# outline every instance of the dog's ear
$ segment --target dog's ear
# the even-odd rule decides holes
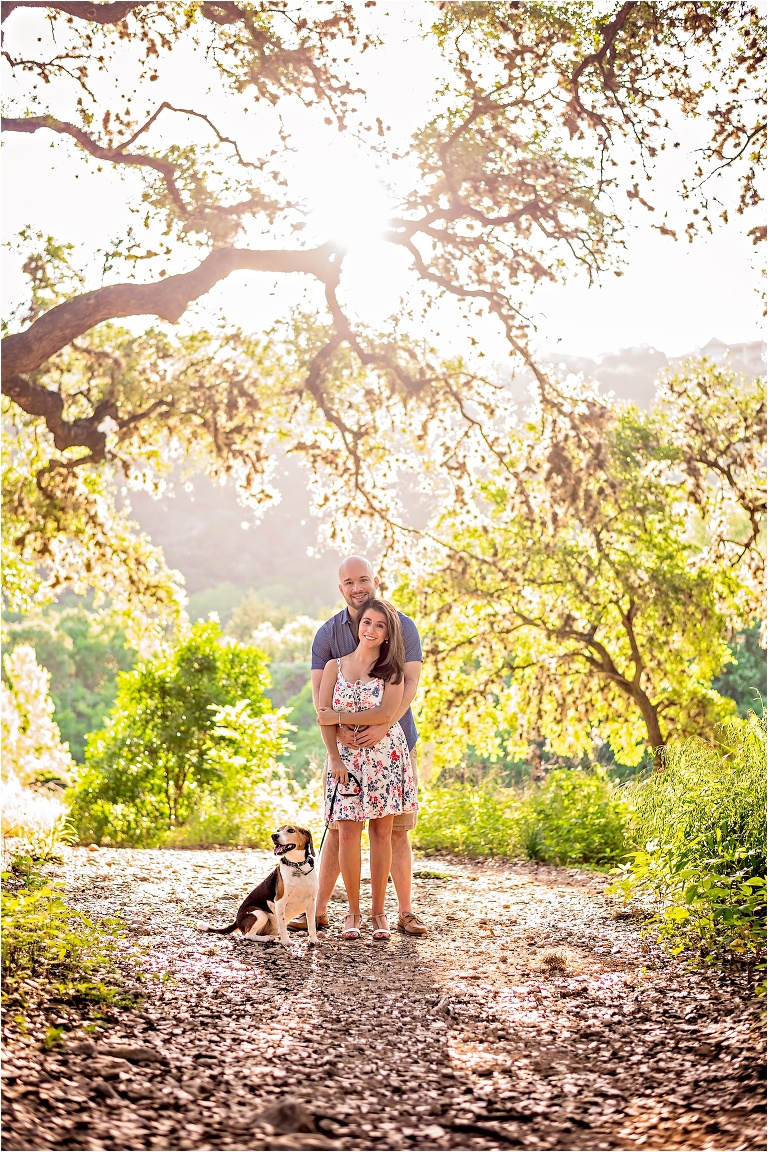
[[[310,830],[305,828],[300,828],[299,831],[303,832],[307,837],[307,852],[310,857],[315,857],[315,853],[312,835]]]

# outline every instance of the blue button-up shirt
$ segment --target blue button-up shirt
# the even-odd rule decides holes
[[[312,670],[323,670],[329,660],[341,658],[352,653],[358,646],[357,634],[347,608],[341,611],[320,627],[313,641],[311,666]],[[422,662],[422,650],[418,631],[412,619],[398,612],[402,628],[405,651],[405,662]],[[415,747],[418,736],[410,707],[399,721],[410,751]]]

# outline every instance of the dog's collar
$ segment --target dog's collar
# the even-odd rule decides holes
[[[289,860],[284,857],[280,857],[280,864],[285,865],[303,875],[308,875],[310,871],[314,869],[315,865],[314,858],[308,855],[303,862],[294,862]],[[305,872],[301,870],[306,866],[308,870]]]

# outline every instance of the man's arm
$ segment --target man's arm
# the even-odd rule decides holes
[[[313,702],[316,712],[319,708],[319,699],[320,687],[322,682],[324,669],[311,669],[311,678]]]
[[[404,685],[403,698],[396,715],[392,723],[398,722],[409,709],[417,691],[421,673],[422,665],[421,661],[409,661],[404,666]]]

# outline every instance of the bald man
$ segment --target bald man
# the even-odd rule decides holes
[[[312,649],[311,677],[314,703],[317,709],[323,671],[327,662],[351,654],[357,646],[359,613],[362,605],[377,593],[379,582],[368,559],[350,555],[339,567],[339,589],[347,607],[324,624],[316,634]],[[425,936],[428,929],[411,908],[412,863],[409,832],[416,825],[416,811],[395,815],[393,824],[391,874],[399,904],[398,928],[408,935]],[[405,647],[405,670],[403,699],[396,721],[400,722],[409,747],[415,776],[417,734],[411,708],[421,675],[422,659],[420,639],[414,621],[399,612]],[[318,927],[328,927],[327,906],[340,873],[338,854],[339,844],[338,827],[331,823],[321,857],[316,915]],[[351,747],[372,747],[386,735],[389,725],[371,725],[356,733],[345,727],[339,728],[338,740]],[[306,917],[302,915],[289,923],[291,930],[306,929]]]

